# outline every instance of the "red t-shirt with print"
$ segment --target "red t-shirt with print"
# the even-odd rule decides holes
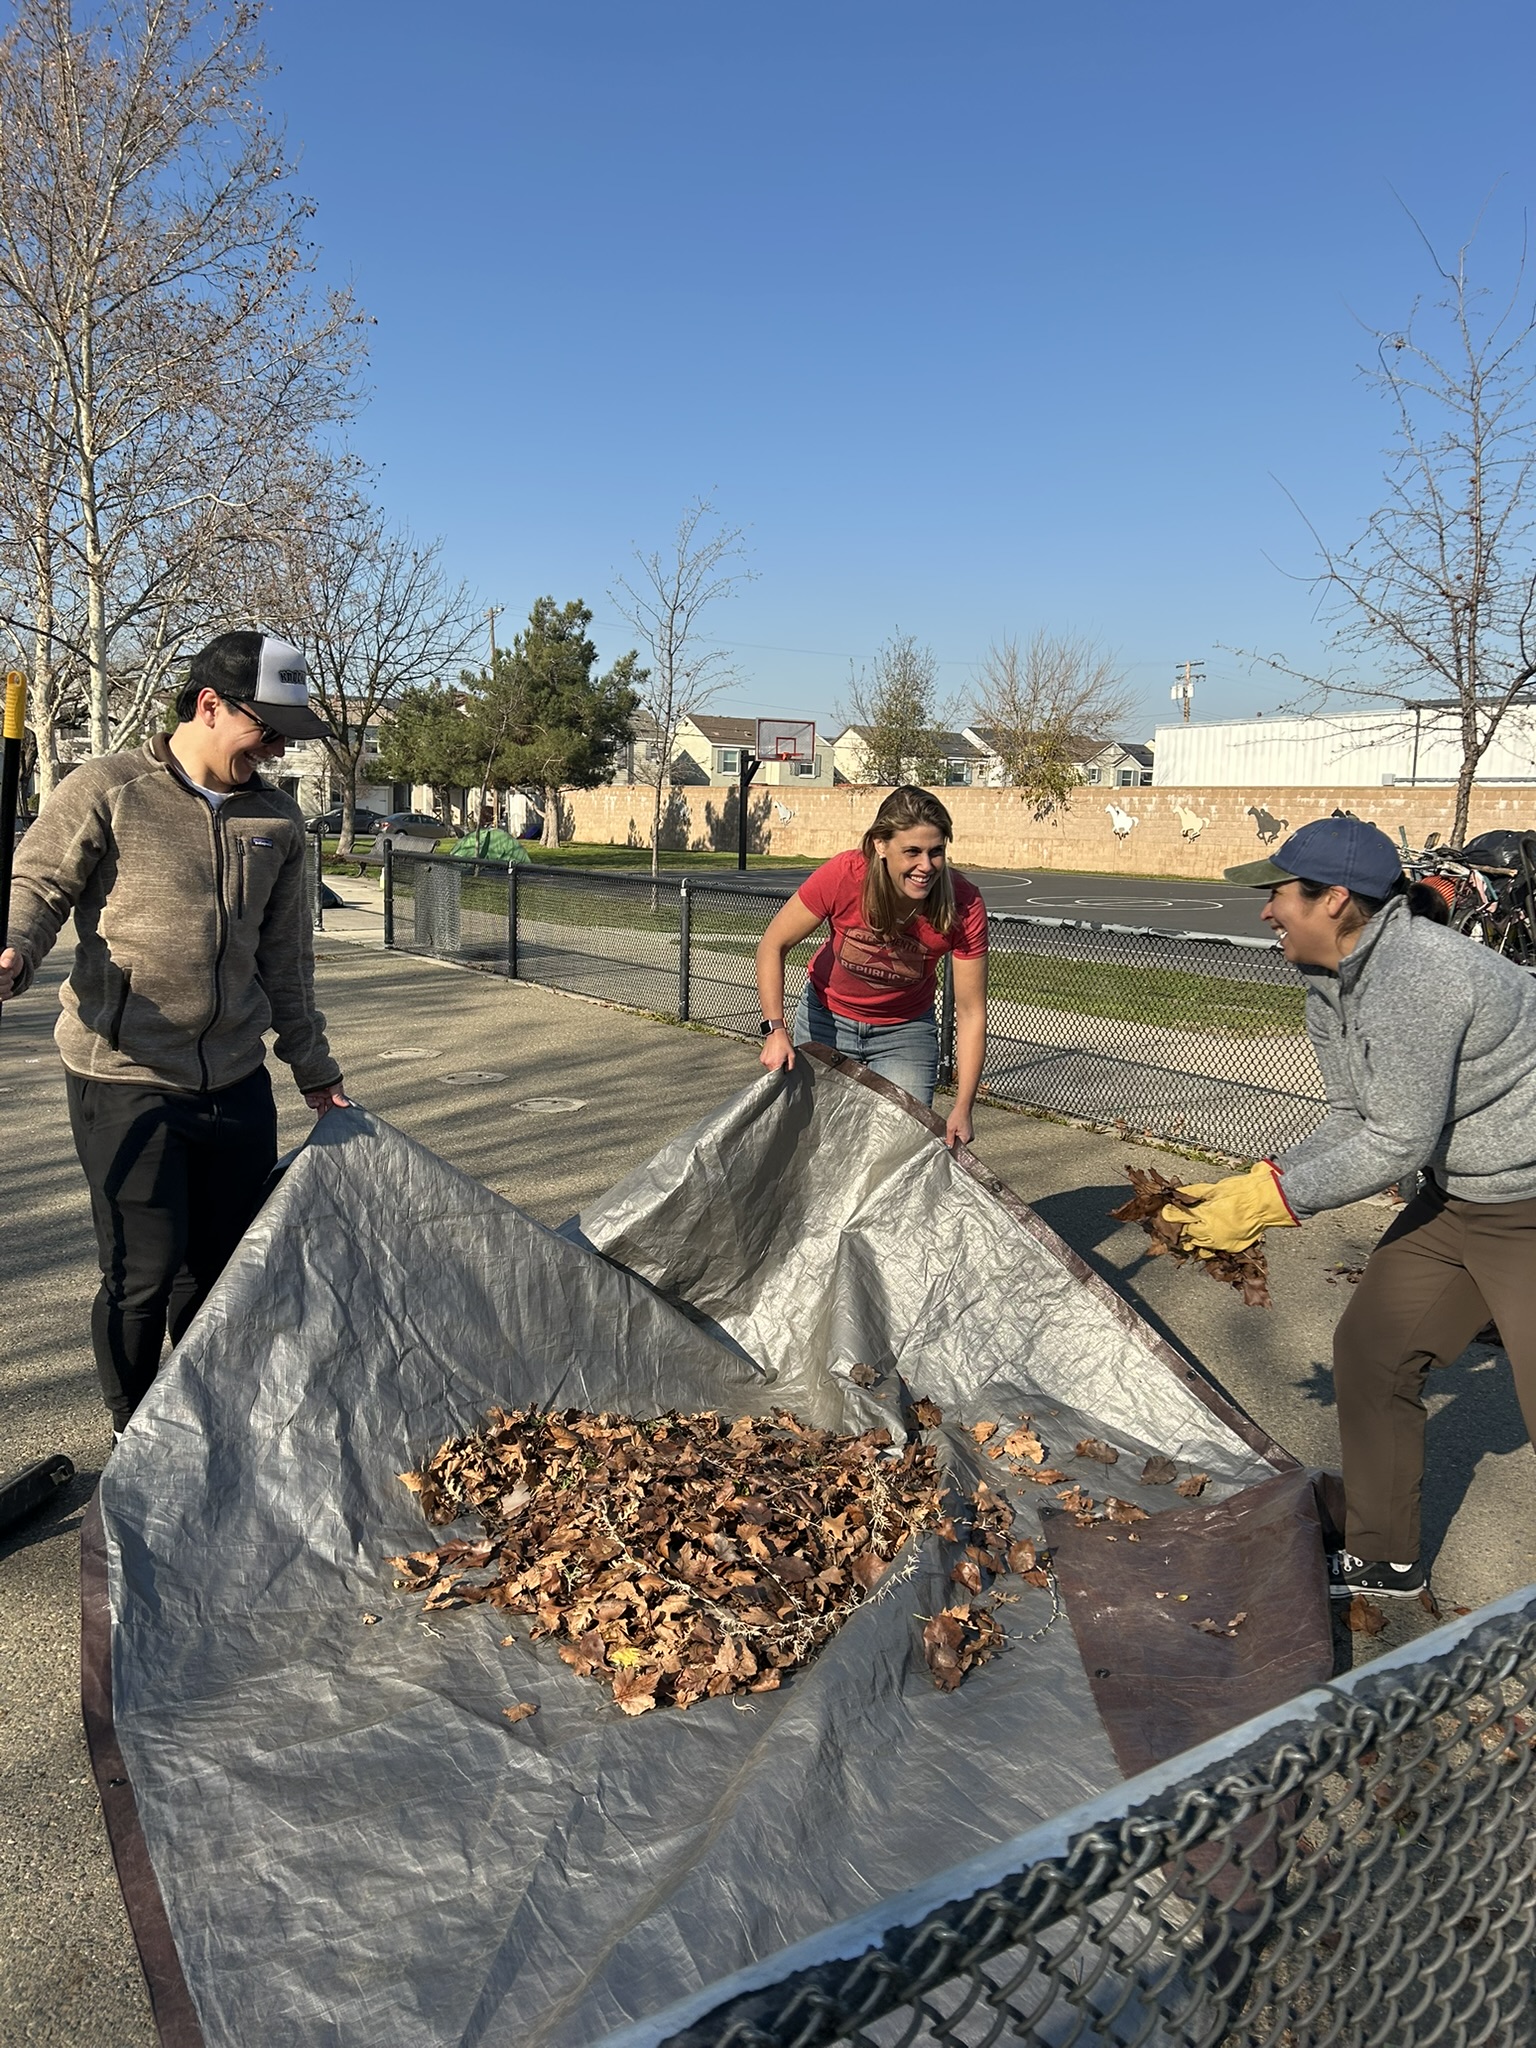
[[[814,991],[833,1013],[861,1023],[903,1023],[922,1017],[934,1003],[936,963],[947,952],[964,959],[985,955],[987,948],[986,911],[980,892],[960,875],[951,871],[957,911],[948,934],[941,934],[919,913],[897,935],[886,937],[868,929],[862,912],[862,891],[866,868],[864,853],[854,848],[827,861],[801,884],[796,894],[811,912],[830,921],[831,937],[813,957],[806,972]]]

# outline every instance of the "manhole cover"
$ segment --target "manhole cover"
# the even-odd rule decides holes
[[[585,1100],[555,1096],[536,1096],[513,1103],[510,1107],[514,1111],[537,1114],[562,1114],[578,1112],[586,1106]]]
[[[470,1085],[497,1082],[506,1079],[505,1073],[491,1070],[467,1070],[440,1076],[441,1081],[447,1085]]]
[[[410,1060],[428,1056],[428,1052],[426,1048],[397,1047],[378,1052],[377,1057],[383,1060]]]

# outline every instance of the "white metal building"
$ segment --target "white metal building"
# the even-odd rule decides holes
[[[1426,705],[1398,710],[1166,725],[1155,736],[1156,783],[1160,786],[1250,788],[1449,785],[1457,779],[1461,751],[1456,715],[1452,709]],[[1482,783],[1536,783],[1536,705],[1521,704],[1506,713],[1497,737],[1477,770]]]

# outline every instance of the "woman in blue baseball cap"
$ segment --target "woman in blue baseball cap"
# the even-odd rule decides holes
[[[1247,1174],[1185,1189],[1200,1198],[1192,1211],[1170,1205],[1164,1217],[1185,1223],[1183,1242],[1194,1251],[1245,1250],[1268,1228],[1287,1226],[1425,1174],[1423,1190],[1407,1204],[1378,1244],[1336,1330],[1333,1361],[1347,1504],[1345,1547],[1329,1559],[1332,1594],[1416,1594],[1427,1582],[1420,1556],[1419,1503],[1424,1460],[1424,1386],[1429,1367],[1454,1360],[1491,1316],[1508,1353],[1528,1432],[1536,1441],[1536,976],[1436,922],[1411,916],[1399,857],[1385,833],[1363,820],[1330,817],[1301,827],[1269,859],[1226,870],[1227,880],[1269,892],[1261,915],[1306,981],[1305,1023],[1323,1075],[1328,1112],[1318,1130],[1277,1159],[1258,1162]]]

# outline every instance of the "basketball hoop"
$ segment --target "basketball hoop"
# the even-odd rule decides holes
[[[757,723],[757,741],[755,752],[760,760],[814,765],[815,757],[816,729],[814,721],[787,719],[759,719]]]

